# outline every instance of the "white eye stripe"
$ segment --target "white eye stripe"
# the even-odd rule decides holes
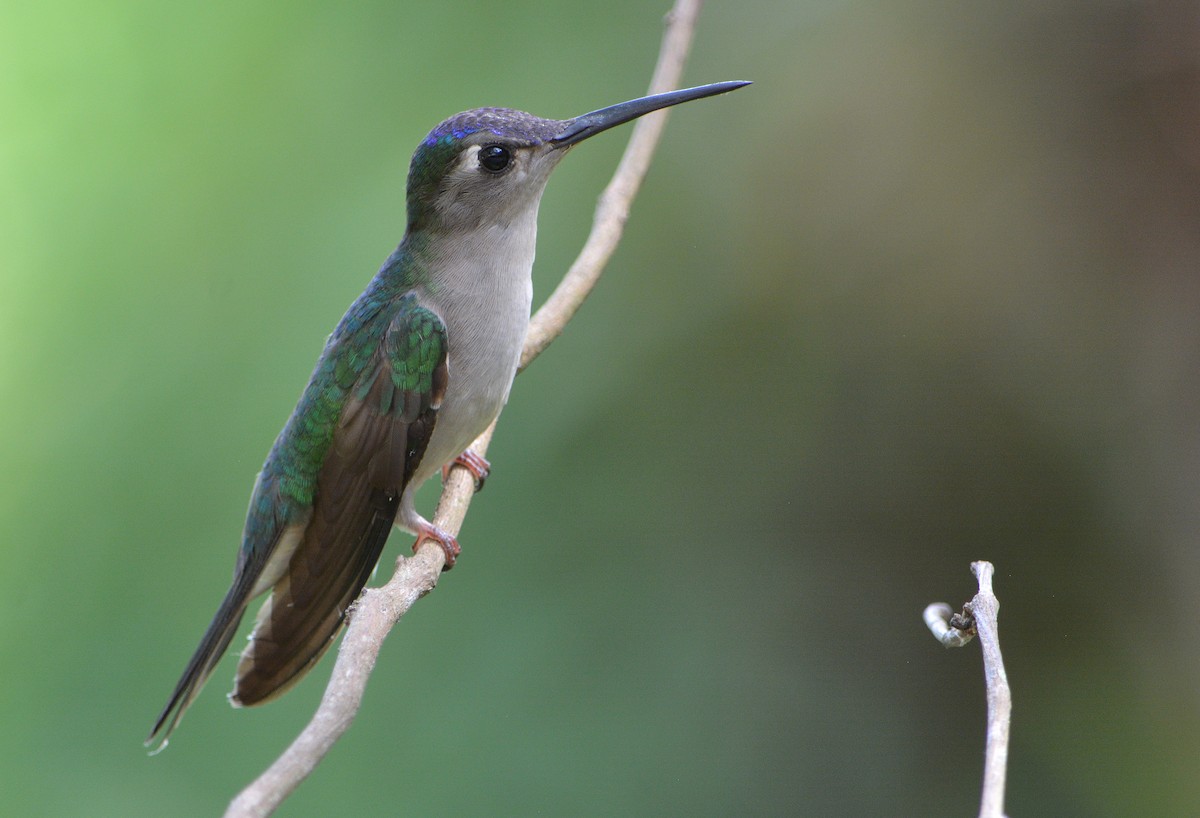
[[[468,172],[478,167],[478,154],[481,147],[477,145],[472,145],[462,152],[454,169],[455,172]]]

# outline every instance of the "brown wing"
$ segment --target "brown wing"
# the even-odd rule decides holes
[[[303,676],[331,645],[343,623],[346,612],[369,579],[389,535],[408,479],[424,454],[448,380],[444,325],[431,313],[419,308],[400,312],[389,327],[375,359],[364,373],[355,395],[348,401],[318,479],[311,518],[286,568],[259,613],[250,640],[239,661],[235,687],[229,698],[236,705],[257,705],[282,693]]]

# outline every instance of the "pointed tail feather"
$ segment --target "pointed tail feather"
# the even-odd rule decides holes
[[[197,695],[221,658],[237,630],[249,599],[248,578],[241,576],[228,592],[165,706],[144,743],[148,747],[154,746],[153,752],[157,753],[166,747],[169,737],[180,721],[187,708]]]

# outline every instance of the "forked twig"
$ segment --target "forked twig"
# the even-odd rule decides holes
[[[1004,818],[1004,798],[1011,717],[1011,695],[998,638],[998,616],[999,602],[993,591],[994,566],[989,562],[977,561],[970,565],[978,580],[979,592],[964,608],[961,615],[953,615],[950,606],[944,603],[934,603],[925,609],[924,617],[927,625],[938,640],[948,647],[960,647],[970,642],[974,635],[978,635],[982,649],[988,710],[984,773],[979,818]]]

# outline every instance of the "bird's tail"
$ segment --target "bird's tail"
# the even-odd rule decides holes
[[[158,753],[167,746],[169,737],[180,721],[187,708],[198,694],[222,656],[236,632],[247,605],[249,596],[248,588],[242,586],[247,584],[248,578],[243,577],[231,587],[171,695],[144,744],[148,747],[153,747],[152,753]]]

